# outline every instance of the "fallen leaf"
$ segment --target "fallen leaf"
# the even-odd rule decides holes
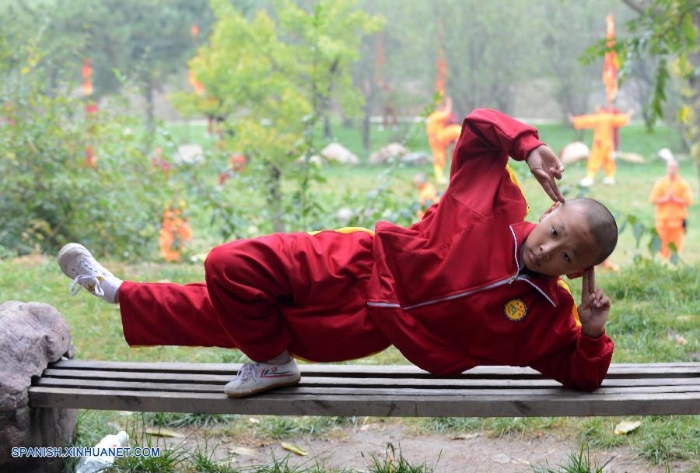
[[[622,421],[614,428],[613,435],[622,435],[627,434],[637,429],[641,425],[641,421]]]
[[[260,420],[252,417],[248,419],[248,422],[254,424],[259,424],[260,422]]]
[[[301,456],[305,456],[309,453],[294,444],[291,444],[286,442],[282,442],[281,445],[285,450],[289,451]]]
[[[468,434],[461,434],[456,436],[451,439],[455,440],[467,440],[479,437],[482,434],[478,433],[470,433]]]
[[[165,437],[178,438],[184,438],[185,435],[168,429],[154,428],[150,427],[146,429],[146,433],[155,436]]]

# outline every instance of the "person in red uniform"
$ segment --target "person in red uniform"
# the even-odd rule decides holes
[[[599,387],[607,373],[614,345],[604,331],[611,301],[595,283],[594,267],[615,249],[618,228],[612,215],[603,205],[591,199],[565,200],[556,183],[564,167],[550,148],[540,141],[536,129],[494,110],[478,109],[465,118],[451,166],[451,181],[439,204],[431,206],[422,220],[408,227],[378,221],[374,232],[365,229],[278,234],[230,242],[214,248],[205,261],[205,283],[184,284],[123,282],[98,263],[87,249],[76,243],[67,244],[58,254],[58,263],[77,291],[82,287],[110,302],[119,302],[125,339],[131,345],[215,346],[240,349],[251,359],[223,389],[230,397],[240,397],[299,382],[300,375],[294,357],[316,362],[333,362],[368,356],[393,345],[413,364],[437,375],[458,373],[479,365],[529,366],[573,389],[592,390]],[[506,168],[510,156],[526,163],[554,203],[537,224],[523,221],[528,205]],[[577,308],[560,275],[583,276],[582,301]]]

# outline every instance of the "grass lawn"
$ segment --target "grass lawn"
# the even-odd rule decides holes
[[[645,235],[639,248],[630,225],[623,229],[618,247],[610,259],[623,267],[620,272],[598,271],[598,283],[614,300],[607,331],[617,344],[613,362],[700,361],[700,304],[696,295],[700,282],[700,216],[697,205],[691,208],[686,246],[679,265],[675,266],[654,259],[646,247],[649,237]],[[83,293],[74,299],[68,294],[68,280],[60,272],[52,255],[35,255],[0,261],[0,300],[40,301],[53,305],[64,315],[70,325],[77,357],[84,359],[158,361],[236,362],[244,360],[238,352],[219,349],[173,347],[129,348],[123,339],[118,309]],[[642,417],[642,427],[630,436],[612,436],[612,428],[618,419],[444,419],[404,420],[420,431],[441,432],[485,431],[492,435],[532,435],[544,429],[553,434],[578,438],[581,444],[601,449],[628,443],[651,464],[667,464],[678,459],[698,463],[693,471],[700,473],[700,417]],[[633,216],[648,227],[653,226],[653,208],[648,204],[647,197],[653,182],[664,174],[664,163],[652,158],[660,147],[678,149],[677,135],[665,128],[649,136],[640,125],[622,129],[622,149],[640,153],[648,159],[646,164],[620,163],[616,186],[596,185],[586,194],[607,204],[618,216],[620,223]],[[313,189],[329,213],[343,206],[343,195],[370,193],[386,184],[387,175],[379,173],[380,168],[362,164],[356,167],[327,166],[324,171],[328,182]],[[128,265],[120,261],[106,261],[107,266],[118,276],[139,281],[169,281],[181,283],[203,280],[203,270],[200,262],[173,264],[146,261]],[[80,437],[75,445],[93,445],[102,435],[114,432],[109,422],[121,422],[118,413],[86,412],[81,417]],[[196,237],[191,244],[193,253],[205,252],[216,240],[207,213],[190,204]],[[430,166],[423,168],[398,167],[389,174],[394,192],[408,208],[415,199],[411,181],[418,169],[430,173]],[[530,219],[535,219],[550,204],[535,180],[528,177],[522,164],[515,164],[531,207]],[[258,429],[253,435],[267,436],[275,427],[284,434],[286,428],[298,430],[316,421],[310,432],[333,428],[318,420],[300,419],[269,419],[270,430]],[[549,125],[541,127],[541,137],[556,150],[574,138],[569,127]],[[584,162],[568,166],[561,186],[570,198],[583,192],[574,184],[585,175]],[[179,140],[192,142],[204,138],[203,128],[190,126],[171,130]],[[398,351],[390,349],[358,363],[405,363]],[[235,418],[212,428],[212,435],[233,435],[240,427]],[[149,423],[191,422],[192,416],[144,416]],[[698,185],[695,171],[691,163],[683,161],[681,171],[697,193]],[[350,143],[358,143],[356,131],[336,126],[337,133]],[[374,132],[376,145],[396,139],[392,131]],[[407,142],[415,145],[414,149],[428,150],[421,134],[416,131]],[[235,186],[224,188],[224,198],[236,199]],[[580,292],[578,280],[570,283],[575,296]],[[354,145],[350,147],[365,161],[367,155]],[[217,470],[201,467],[198,471],[212,472]],[[147,471],[141,466],[126,471]]]

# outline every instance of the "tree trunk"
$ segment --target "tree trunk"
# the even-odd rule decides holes
[[[323,119],[324,133],[324,137],[329,141],[332,137],[331,121],[328,115],[324,113]]]
[[[154,96],[155,88],[152,79],[145,80],[144,96],[146,107],[145,113],[146,123],[147,141],[150,143],[155,132],[155,111]]]
[[[269,161],[266,161],[266,168],[268,172],[267,179],[267,194],[266,201],[271,214],[271,221],[274,232],[285,232],[285,226],[283,218],[284,215],[281,188],[281,178],[282,174],[279,168],[273,163]]]
[[[365,81],[365,85],[363,90],[365,97],[365,103],[363,107],[364,114],[362,122],[362,142],[364,149],[368,152],[370,151],[371,141],[370,133],[371,131],[371,113],[374,90],[369,81]]]

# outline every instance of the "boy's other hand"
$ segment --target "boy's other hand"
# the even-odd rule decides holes
[[[565,198],[558,187],[556,180],[561,179],[564,170],[564,166],[554,152],[547,145],[542,145],[530,152],[526,160],[531,172],[535,177],[548,195],[554,201],[565,202]]]
[[[594,338],[598,338],[603,334],[605,326],[611,306],[611,300],[604,294],[602,289],[596,289],[595,284],[595,275],[594,268],[592,267],[585,270],[582,281],[582,301],[578,308],[579,317],[582,325],[582,330],[585,335]]]

